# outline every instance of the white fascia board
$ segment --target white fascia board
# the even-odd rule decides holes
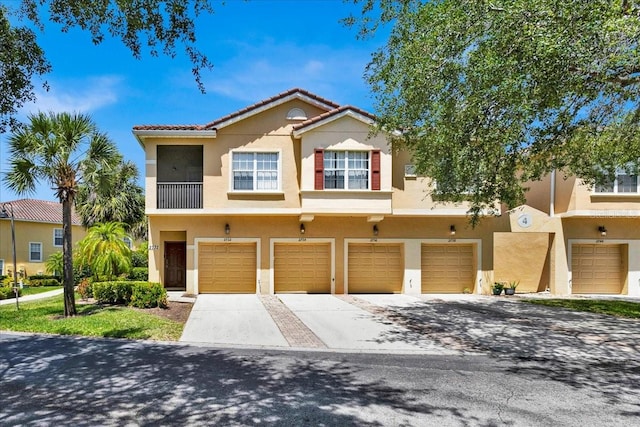
[[[218,132],[215,130],[133,130],[132,132],[142,147],[144,148],[144,139],[149,137],[160,138],[174,138],[178,137],[195,138],[216,138]]]
[[[299,139],[304,133],[315,129],[329,123],[347,116],[351,117],[364,123],[369,126],[375,126],[375,121],[367,117],[352,110],[345,110],[345,111],[314,123],[303,128],[299,130],[294,130],[293,133],[294,138]]]
[[[589,218],[619,218],[640,217],[640,210],[627,209],[629,210],[574,210],[570,211],[560,214],[555,215],[564,218],[580,217]]]

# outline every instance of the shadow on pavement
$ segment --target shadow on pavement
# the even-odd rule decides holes
[[[592,389],[604,394],[613,403],[624,401],[638,405],[637,398],[640,392],[640,321],[611,316],[577,312],[564,309],[504,301],[468,301],[446,302],[433,300],[423,301],[404,307],[386,307],[386,319],[403,326],[379,338],[383,341],[418,342],[422,339],[428,338],[443,346],[464,352],[486,354],[499,360],[506,370],[536,378],[552,379],[576,388]]]
[[[45,425],[146,425],[151,424],[174,425],[326,425],[328,419],[330,425],[388,425],[388,421],[377,419],[371,408],[382,406],[392,409],[396,415],[394,425],[413,425],[422,416],[438,411],[466,423],[478,423],[477,419],[467,419],[457,407],[434,407],[419,401],[417,395],[376,381],[364,382],[356,378],[353,365],[347,366],[338,359],[281,357],[257,350],[237,354],[205,348],[168,344],[66,337],[16,336],[3,340],[0,350],[0,402],[0,425],[30,424]],[[431,393],[427,388],[420,393]]]

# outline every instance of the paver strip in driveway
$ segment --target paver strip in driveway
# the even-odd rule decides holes
[[[260,300],[271,316],[285,338],[291,347],[314,348],[326,348],[327,346],[275,295],[260,295]]]

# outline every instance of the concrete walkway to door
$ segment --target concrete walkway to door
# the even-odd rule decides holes
[[[266,295],[244,294],[201,294],[197,298],[181,338],[182,342],[199,343],[226,346],[286,348],[367,352],[417,353],[440,354],[457,354],[456,350],[449,349],[426,338],[417,339],[404,331],[402,326],[389,321],[378,313],[356,304],[346,296],[293,294]],[[373,296],[374,303],[391,303],[395,306],[405,306],[420,302],[419,298],[403,295],[393,295],[379,301]],[[403,336],[411,339],[388,339]],[[366,304],[366,299],[357,299],[362,304]]]

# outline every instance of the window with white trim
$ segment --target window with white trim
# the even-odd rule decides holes
[[[279,158],[279,153],[275,152],[232,152],[232,191],[277,191],[280,189]]]
[[[30,242],[29,245],[29,261],[32,262],[42,262],[42,243],[38,242]]]
[[[132,249],[133,243],[131,238],[127,236],[126,236],[122,239],[129,249]]]
[[[324,150],[324,189],[369,189],[369,152],[365,151],[336,151]]]
[[[640,193],[638,186],[638,176],[633,174],[629,174],[625,172],[616,172],[616,177],[608,182],[597,184],[595,188],[595,193],[604,194],[626,194]]]
[[[5,263],[4,264],[4,259],[0,259],[0,275],[5,275],[4,267]]]
[[[53,245],[55,247],[62,247],[63,245],[63,229],[57,228],[55,230],[54,228]]]

